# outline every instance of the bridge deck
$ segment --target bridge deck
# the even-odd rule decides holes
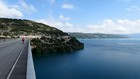
[[[1,44],[0,45],[0,79],[26,79],[27,67],[28,47],[28,43],[29,43],[27,39],[25,42],[25,44],[23,44],[22,45],[21,40],[16,40],[14,41]]]
[[[27,64],[28,50],[28,45],[26,41],[25,46],[22,52],[21,51],[21,55],[18,60],[16,64],[14,69],[13,70],[11,75],[9,79],[26,79],[27,68]]]

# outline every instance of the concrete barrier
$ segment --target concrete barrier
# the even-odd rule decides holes
[[[32,54],[30,43],[30,39],[29,41],[28,49],[28,53],[27,66],[27,72],[26,79],[36,79],[35,71],[34,66]]]

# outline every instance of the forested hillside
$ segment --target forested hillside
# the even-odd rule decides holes
[[[56,28],[52,27],[51,26],[40,23],[39,23],[32,21],[28,20],[14,19],[0,18],[0,35],[4,37],[13,38],[19,38],[21,36],[29,36],[27,35],[34,36],[40,36],[42,37],[38,38],[31,39],[31,44],[33,49],[33,53],[45,54],[52,53],[61,53],[73,51],[82,49],[84,48],[84,44],[80,42],[74,37],[72,37],[66,33]]]

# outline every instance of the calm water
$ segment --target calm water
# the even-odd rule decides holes
[[[79,40],[84,43],[85,43],[85,49],[80,51],[74,52],[70,54],[61,55],[41,56],[36,56],[34,57],[34,61],[37,79],[140,79],[140,40],[126,40],[120,39],[116,40],[110,39],[106,40],[90,39],[86,39],[82,40]]]

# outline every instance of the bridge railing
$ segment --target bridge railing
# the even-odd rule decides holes
[[[30,39],[29,41],[28,49],[28,53],[27,66],[27,74],[26,79],[36,79],[35,71],[34,66],[32,54],[30,43]]]

